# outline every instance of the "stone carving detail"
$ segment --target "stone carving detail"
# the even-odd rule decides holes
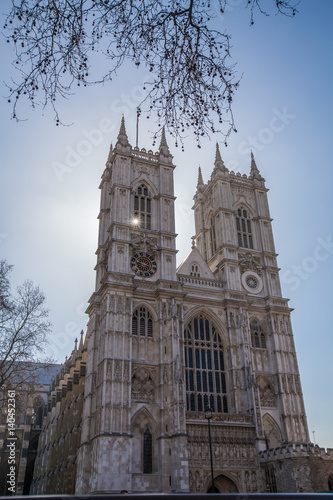
[[[148,237],[144,234],[132,234],[132,241],[131,241],[134,253],[135,252],[143,252],[151,254],[154,258],[156,252],[158,248],[157,243],[157,239]]]
[[[296,394],[297,394],[301,395],[302,393],[299,377],[298,376],[294,378],[295,382],[295,386]]]
[[[260,377],[258,381],[257,380],[259,390],[260,398],[260,402],[261,406],[268,407],[276,407],[276,398],[275,393],[273,389],[266,379]]]
[[[288,382],[289,392],[290,394],[294,394],[295,392],[293,381],[293,377],[291,376],[288,377]]]
[[[117,381],[121,380],[121,361],[119,360],[115,360],[114,363],[114,380]]]
[[[108,360],[107,363],[107,371],[106,376],[107,380],[111,380],[112,378],[112,360]]]
[[[127,381],[128,381],[129,377],[129,363],[130,365],[129,361],[124,361],[124,380]]]
[[[155,385],[151,373],[146,368],[140,367],[133,372],[132,379],[132,396],[134,400],[141,401],[152,402],[155,398]]]
[[[125,308],[125,310],[126,314],[130,314],[131,310],[131,299],[130,297],[126,297]]]
[[[263,418],[264,434],[267,440],[269,449],[278,447],[280,446],[282,442],[282,438],[280,429],[277,423],[276,422],[270,415],[266,414]]]
[[[154,283],[144,282],[145,281],[140,281],[137,286],[138,288],[139,289],[154,290],[156,286]]]
[[[123,311],[123,298],[119,296],[117,296],[117,313],[121,314]]]
[[[240,256],[239,263],[241,270],[242,274],[246,271],[252,270],[260,275],[262,271],[263,268],[260,262],[259,258],[255,257],[249,252],[244,256]]]
[[[163,380],[166,384],[168,381],[168,370],[167,366],[163,366]]]

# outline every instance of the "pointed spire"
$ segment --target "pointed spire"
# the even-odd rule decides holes
[[[127,133],[126,132],[124,115],[122,115],[121,124],[120,129],[118,134],[116,146],[119,144],[123,146],[130,146],[128,139]]]
[[[82,353],[83,349],[83,337],[84,333],[83,330],[81,330],[80,335],[79,351],[79,353]]]
[[[163,125],[162,130],[161,139],[159,147],[159,151],[161,155],[162,154],[167,157],[167,156],[171,156],[169,148],[166,139],[165,132],[165,128]]]
[[[111,143],[108,156],[106,164],[106,167],[110,162],[111,164],[111,158],[113,151],[113,147],[112,143]]]
[[[221,155],[218,142],[216,142],[216,148],[215,159],[215,163],[214,161],[215,168],[218,168],[224,171],[227,171],[227,168],[226,168],[221,156]]]
[[[250,175],[252,178],[261,179],[263,179],[262,178],[256,164],[253,153],[251,150],[251,168]]]
[[[126,133],[125,124],[124,115],[122,115],[121,124],[120,128],[119,135],[121,134],[122,135],[127,135]]]
[[[218,142],[216,142],[216,147],[215,162],[222,162],[222,160],[221,156]]]
[[[165,133],[165,128],[163,125],[162,132],[160,146],[160,147],[163,146],[167,146],[166,138]]]
[[[199,165],[198,171],[198,175],[197,188],[204,185],[202,174],[201,168]]]

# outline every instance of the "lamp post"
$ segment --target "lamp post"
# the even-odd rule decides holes
[[[205,410],[205,416],[208,421],[208,425],[209,443],[210,453],[211,471],[212,491],[212,493],[215,493],[214,481],[213,466],[212,446],[211,438],[210,421],[211,417],[212,419],[212,409],[209,407],[208,406]]]

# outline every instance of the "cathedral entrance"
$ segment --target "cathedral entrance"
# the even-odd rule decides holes
[[[224,475],[220,475],[215,478],[214,479],[214,487],[215,493],[238,493],[239,491],[235,483],[228,477]],[[208,493],[213,493],[212,487],[211,485],[207,492]]]

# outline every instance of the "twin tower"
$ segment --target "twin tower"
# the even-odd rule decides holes
[[[308,431],[287,299],[282,297],[265,183],[252,156],[249,176],[227,171],[217,146],[214,167],[209,182],[204,184],[200,170],[194,199],[195,235],[191,252],[177,269],[173,173],[175,167],[163,131],[158,153],[130,146],[123,118],[116,144],[110,151],[100,185],[101,193],[95,291],[89,300],[83,411],[75,464],[77,494],[128,492],[208,492],[212,489],[208,428],[204,410],[212,409],[211,433],[215,491],[223,492],[299,491],[301,478],[293,469],[292,461],[284,468],[284,463],[293,459],[294,453],[311,449]],[[287,488],[284,476],[293,482]],[[271,450],[280,450],[272,459]]]
[[[175,167],[163,132],[158,153],[130,146],[123,118],[117,141],[110,151],[100,186],[101,192],[95,290],[90,300],[87,339],[87,368],[81,438],[77,461],[76,492],[80,494],[115,492],[207,492],[212,487],[207,424],[204,411],[208,406],[213,410],[212,433],[215,488],[220,491],[266,491],[267,475],[260,465],[260,452],[289,443],[309,443],[309,438],[287,300],[282,297],[265,183],[252,156],[250,176],[229,172],[222,160],[217,145],[214,169],[208,182],[204,184],[200,171],[194,200],[195,242],[189,255],[177,270],[173,172]]]

